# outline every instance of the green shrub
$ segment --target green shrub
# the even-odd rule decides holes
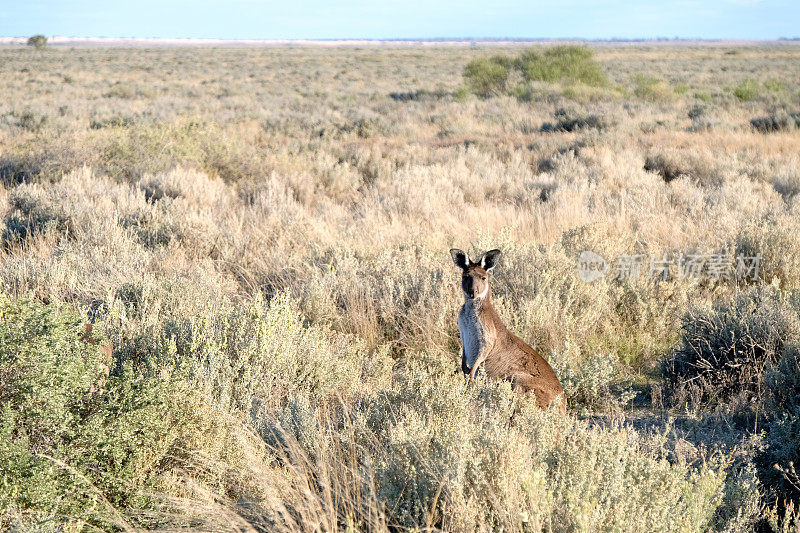
[[[85,331],[82,316],[56,304],[44,305],[28,298],[12,299],[0,293],[0,463],[4,468],[0,481],[0,529],[48,521],[65,529],[127,527],[126,521],[143,509],[156,510],[161,506],[152,495],[165,492],[172,483],[171,471],[192,462],[186,450],[198,450],[214,458],[232,457],[237,449],[231,431],[212,409],[183,384],[133,365],[117,365],[108,380],[104,379],[107,361],[98,346],[104,341]]]
[[[763,82],[763,86],[766,90],[775,93],[782,93],[786,88],[785,83],[781,81],[774,78],[769,78]]]
[[[168,443],[161,436],[170,422],[170,413],[166,410],[168,389],[148,384],[129,371],[115,377],[101,389],[99,383],[103,370],[104,358],[97,346],[98,340],[83,336],[83,320],[75,314],[54,305],[44,306],[28,299],[12,300],[0,294],[0,405],[3,409],[0,424],[0,460],[6,469],[0,483],[0,516],[15,511],[37,519],[74,516],[98,525],[113,516],[111,505],[126,505],[148,479]]]
[[[40,34],[38,34],[28,38],[27,43],[28,46],[32,46],[40,50],[45,48],[47,44],[47,37]]]
[[[607,79],[594,57],[593,51],[586,46],[560,45],[541,50],[533,49],[524,52],[514,61],[526,81],[539,81],[552,82],[564,80],[583,83],[592,86],[601,86],[607,84]]]
[[[518,72],[526,82],[555,82],[562,81],[594,87],[602,87],[607,85],[607,78],[594,58],[594,54],[587,46],[571,46],[563,45],[538,50],[534,49],[526,51],[516,58],[500,55],[478,58],[469,62],[464,71],[465,84],[478,96],[485,97],[501,94],[508,92],[509,79],[511,72]],[[531,100],[530,91],[521,86],[511,87],[511,94],[522,100]]]
[[[465,85],[461,85],[454,91],[453,96],[456,101],[463,101],[471,94],[471,90],[469,86]]]
[[[658,78],[638,74],[634,76],[634,94],[638,97],[651,102],[668,102],[675,99],[676,93],[674,89],[665,81]]]
[[[466,83],[476,95],[485,98],[494,95],[501,94],[505,89],[505,85],[509,75],[509,60],[504,56],[494,56],[490,57],[483,57],[472,60],[466,66],[464,70],[464,77]]]
[[[748,405],[759,407],[766,402],[765,376],[768,369],[782,358],[784,346],[800,338],[800,322],[797,308],[785,294],[771,286],[753,287],[732,299],[707,309],[694,309],[682,317],[682,332],[680,344],[662,365],[662,372],[675,402],[691,401],[698,405],[718,405],[736,399]]]
[[[737,86],[732,89],[732,93],[741,101],[751,101],[760,95],[763,87],[755,80],[751,78],[746,78]]]

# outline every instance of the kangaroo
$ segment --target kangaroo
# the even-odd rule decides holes
[[[523,393],[533,391],[539,408],[546,409],[556,401],[561,414],[567,413],[563,389],[553,369],[541,355],[509,330],[503,323],[492,306],[490,297],[489,272],[494,268],[501,253],[498,249],[487,251],[473,263],[466,253],[458,249],[451,249],[450,253],[456,266],[462,270],[462,285],[465,301],[459,312],[458,323],[463,348],[461,368],[471,383],[481,363],[489,377],[511,381],[513,388]]]

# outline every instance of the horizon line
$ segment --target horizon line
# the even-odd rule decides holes
[[[478,44],[503,44],[549,42],[626,43],[636,43],[649,42],[666,43],[675,42],[740,43],[800,42],[800,36],[784,37],[766,39],[695,37],[617,37],[599,38],[565,37],[548,38],[544,37],[513,37],[509,36],[497,37],[486,36],[480,37],[439,37],[417,38],[412,37],[392,38],[362,38],[334,37],[275,39],[263,38],[240,38],[186,37],[130,37],[45,35],[53,46],[79,42],[113,42],[126,41],[130,42],[197,43],[265,44],[318,43],[394,43],[401,44],[405,43]],[[0,36],[0,45],[26,44],[29,36]]]

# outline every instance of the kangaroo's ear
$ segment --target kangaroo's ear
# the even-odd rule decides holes
[[[492,270],[496,265],[502,252],[498,249],[494,249],[489,251],[482,255],[479,261],[480,265],[487,271]]]
[[[453,248],[450,251],[451,256],[456,266],[462,269],[467,269],[469,265],[470,260],[467,254],[461,250]]]

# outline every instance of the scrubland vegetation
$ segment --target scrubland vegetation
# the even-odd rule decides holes
[[[800,459],[800,130],[800,49],[792,47],[601,47],[491,51],[477,48],[298,49],[0,49],[0,205],[3,214],[0,284],[0,529],[43,531],[174,529],[285,531],[797,531],[800,482],[793,465]],[[568,418],[537,410],[532,399],[515,396],[508,384],[481,380],[467,388],[461,375],[456,315],[463,296],[447,249],[456,246],[475,252],[499,247],[504,253],[492,279],[495,306],[508,325],[549,360],[562,380],[571,407]],[[588,284],[578,277],[578,256],[588,249],[612,262],[625,254],[762,256],[756,279],[671,276],[664,280],[607,276]],[[110,366],[100,347],[114,343]]]

